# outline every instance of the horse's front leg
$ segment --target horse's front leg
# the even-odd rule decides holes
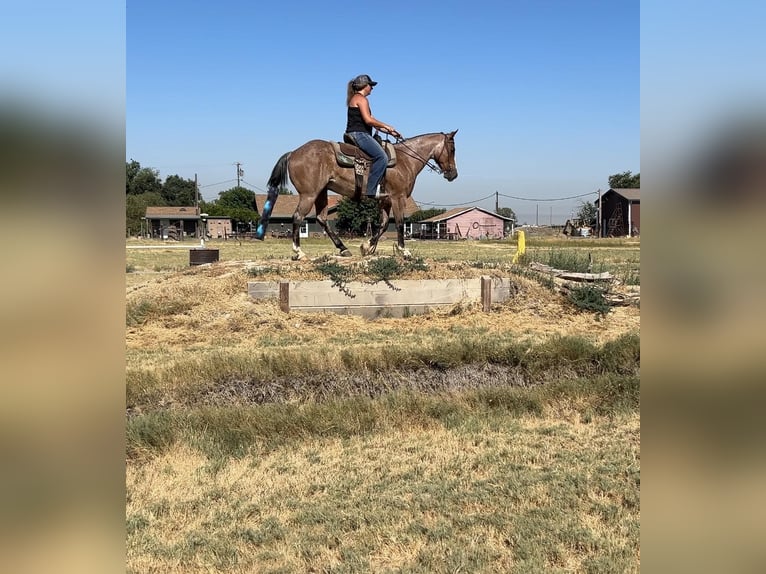
[[[402,196],[398,196],[393,202],[393,211],[397,233],[397,240],[395,248],[396,253],[400,255],[405,259],[409,259],[412,257],[410,251],[405,248],[404,237],[404,216],[406,199]]]
[[[405,248],[404,237],[404,223],[402,217],[402,221],[396,221],[397,237],[396,252],[400,255],[405,259],[411,259],[412,256],[409,250]]]

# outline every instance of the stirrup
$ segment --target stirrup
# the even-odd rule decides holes
[[[367,194],[367,197],[371,199],[381,199],[389,197],[389,195],[385,190],[381,190],[380,185],[378,185],[375,194]]]

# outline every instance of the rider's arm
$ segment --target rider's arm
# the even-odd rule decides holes
[[[378,120],[372,116],[369,104],[366,98],[362,96],[351,103],[356,103],[360,111],[362,118],[367,125],[379,129],[396,137],[401,137],[398,131],[393,127]]]

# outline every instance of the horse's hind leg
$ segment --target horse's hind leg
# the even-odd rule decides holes
[[[314,204],[314,197],[309,198],[306,196],[300,196],[297,208],[293,215],[293,225],[292,236],[293,240],[292,245],[292,249],[294,253],[293,260],[303,260],[306,256],[300,246],[300,230],[303,222],[306,216],[309,212]]]
[[[412,256],[409,250],[405,248],[404,237],[404,222],[405,200],[403,197],[399,196],[392,201],[393,212],[397,231],[397,242],[395,246],[395,251],[405,259],[411,259]]]
[[[380,224],[369,240],[362,243],[360,247],[363,256],[372,255],[376,252],[378,242],[387,229],[390,217],[389,215],[390,203],[386,200],[379,202],[379,210]]]
[[[327,235],[332,241],[336,248],[340,251],[340,255],[344,257],[351,257],[352,255],[340,238],[331,228],[327,223],[327,208],[328,206],[327,191],[326,189],[320,193],[315,202],[315,207],[317,215],[317,221]]]

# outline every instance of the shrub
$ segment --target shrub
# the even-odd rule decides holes
[[[589,311],[593,311],[602,316],[606,315],[609,311],[611,306],[605,297],[605,290],[599,287],[590,285],[583,285],[575,287],[568,292],[567,298],[574,306],[582,310]]]

